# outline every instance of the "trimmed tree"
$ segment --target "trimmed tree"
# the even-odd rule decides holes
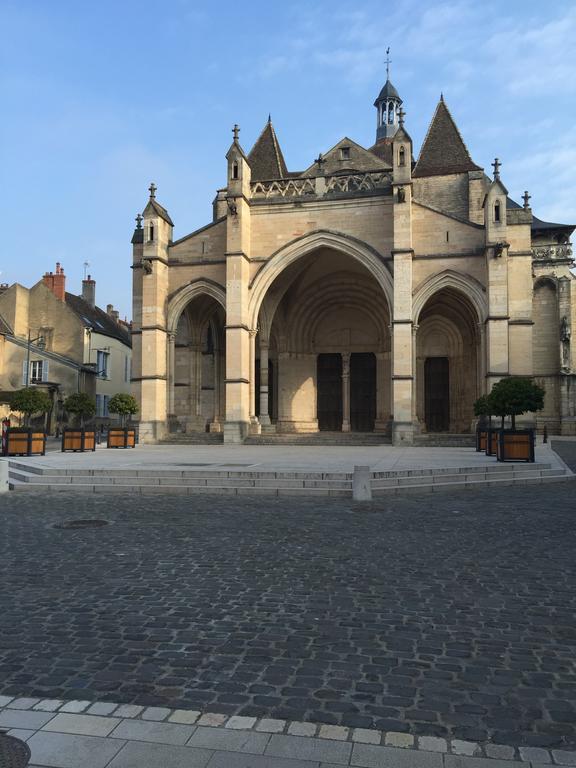
[[[124,393],[116,393],[110,400],[108,404],[108,409],[110,413],[118,414],[121,419],[121,426],[125,428],[126,418],[128,416],[135,415],[139,410],[137,401],[132,395]]]
[[[64,402],[64,407],[66,411],[73,414],[79,419],[81,428],[83,428],[85,418],[93,416],[96,411],[96,404],[94,399],[84,392],[78,392],[70,395]]]
[[[489,427],[492,413],[489,398],[489,396],[483,395],[475,401],[473,406],[474,410],[474,415],[479,418],[481,423],[485,424],[486,417],[488,419],[488,423]]]
[[[10,404],[12,409],[20,413],[24,414],[24,426],[28,427],[32,415],[37,414],[43,414],[49,412],[52,407],[52,402],[48,394],[44,391],[35,387],[27,387],[19,390],[13,393],[10,398]]]
[[[505,416],[510,416],[512,421],[512,429],[516,429],[515,417],[527,412],[535,412],[543,410],[545,390],[531,379],[522,377],[506,377],[496,383],[488,396],[489,406],[492,414],[501,417],[503,430]]]

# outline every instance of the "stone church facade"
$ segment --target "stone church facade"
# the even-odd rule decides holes
[[[391,436],[395,444],[410,444],[419,433],[467,433],[474,428],[473,402],[505,375],[534,376],[546,389],[546,407],[537,417],[537,425],[562,434],[576,434],[576,357],[570,335],[576,319],[576,294],[570,236],[574,227],[541,221],[532,212],[526,192],[521,206],[509,197],[496,159],[490,177],[473,161],[442,96],[416,161],[399,93],[388,79],[376,100],[377,127],[375,144],[368,149],[345,137],[301,173],[288,170],[270,118],[249,154],[243,150],[236,125],[227,155],[227,183],[214,199],[212,223],[173,241],[173,223],[151,184],[149,200],[133,234],[133,388],[140,405],[141,440],[154,442],[173,432],[224,432],[224,441],[237,443],[259,433],[380,432]]]

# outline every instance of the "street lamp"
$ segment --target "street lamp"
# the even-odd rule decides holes
[[[31,344],[36,343],[37,348],[41,351],[45,350],[46,345],[44,337],[41,335],[33,339],[31,337],[30,330],[28,331],[27,346],[26,375],[25,386],[28,387],[30,378],[30,358]]]

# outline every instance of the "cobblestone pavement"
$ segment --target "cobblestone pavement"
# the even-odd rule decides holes
[[[576,440],[556,440],[552,442],[553,450],[557,453],[570,468],[574,472],[576,472]]]
[[[407,496],[356,506],[348,500],[190,497],[151,497],[9,494],[0,499],[0,694],[133,703],[326,723],[499,743],[566,748],[576,744],[576,481],[559,484]],[[103,518],[111,524],[101,528],[56,529],[54,523],[77,518]]]

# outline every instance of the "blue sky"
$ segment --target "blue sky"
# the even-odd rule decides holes
[[[346,134],[364,146],[373,144],[375,132],[374,100],[385,79],[385,48],[391,46],[391,78],[404,100],[407,126],[418,152],[441,91],[476,162],[489,170],[495,155],[502,159],[502,178],[515,200],[528,188],[534,212],[546,220],[576,223],[576,8],[575,2],[489,1],[358,0],[232,1],[178,0],[101,0],[98,4],[67,0],[0,0],[0,197],[4,232],[0,242],[0,282],[32,284],[58,260],[65,266],[68,291],[80,292],[84,261],[97,282],[97,303],[117,305],[122,315],[131,316],[131,237],[136,213],[144,208],[151,179],[158,185],[157,197],[174,218],[176,239],[210,221],[213,194],[225,182],[225,158],[234,121],[241,126],[240,142],[248,152],[270,111],[289,169],[302,169]]]

